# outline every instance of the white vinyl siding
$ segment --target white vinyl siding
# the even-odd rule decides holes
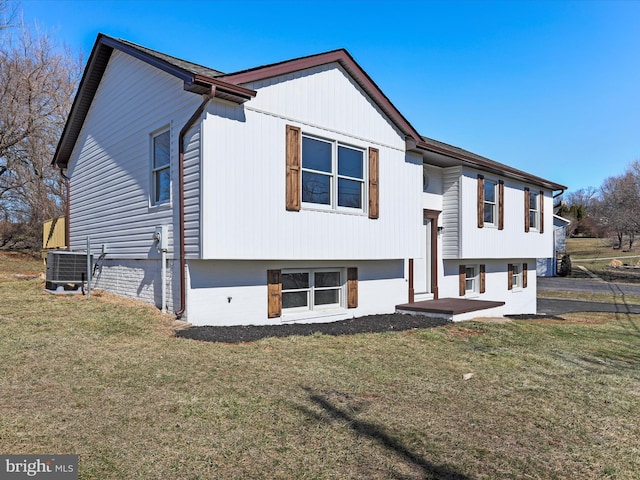
[[[304,74],[276,78],[247,86],[258,90],[257,97],[240,106],[214,100],[209,104],[203,129],[202,195],[202,256],[207,259],[238,259],[327,260],[415,258],[420,255],[422,161],[405,155],[405,141],[356,86],[336,67],[321,70],[317,79],[313,68]],[[294,212],[286,210],[286,125],[296,125],[306,135],[330,140],[338,145],[354,146],[365,151],[364,162],[368,162],[367,148],[379,149],[379,218],[374,220],[354,209],[328,210],[303,208]],[[352,105],[351,110],[344,111],[342,101]],[[267,113],[260,110],[268,106],[276,111]],[[322,112],[315,111],[318,101],[322,106]]]
[[[461,227],[460,229],[461,216],[460,191],[462,167],[452,167],[443,169],[443,209],[442,213],[443,229],[443,258],[459,258]],[[476,216],[469,216],[467,222],[473,222]]]
[[[178,133],[201,101],[201,97],[183,91],[183,82],[114,49],[82,129],[70,160],[68,173],[71,178],[71,249],[83,249],[88,236],[96,253],[100,251],[102,245],[107,245],[108,258],[157,258],[159,254],[153,244],[152,234],[157,226],[169,225],[169,257],[173,257],[177,243],[174,247],[174,222],[178,215],[170,205],[177,205],[177,198],[172,198],[170,203],[150,207],[152,192],[152,176],[150,170],[150,134],[170,126],[170,151],[172,183],[177,184]],[[199,182],[189,182],[191,188]],[[172,195],[177,195],[177,189],[173,188]]]
[[[551,257],[553,249],[553,241],[550,218],[544,218],[545,222],[549,223],[544,230],[545,234],[528,235],[524,230],[523,190],[528,185],[505,178],[503,179],[492,177],[491,181],[504,180],[504,229],[492,228],[477,228],[478,198],[478,174],[482,172],[464,167],[444,168],[443,228],[443,259],[492,258],[519,258],[531,256],[543,258]],[[548,202],[545,211],[551,211],[551,195],[538,195],[540,201]],[[540,218],[539,210],[535,213]],[[535,187],[537,193],[540,187]]]
[[[378,139],[382,142],[392,142],[404,149],[404,136],[393,124],[349,75],[339,63],[331,63],[291,73],[284,76],[273,77],[243,85],[259,92],[257,96],[245,104],[247,108],[269,113],[285,118],[298,119],[309,125],[321,126],[328,132],[347,132],[355,138],[370,139]]]
[[[187,131],[184,139],[185,143],[184,160],[184,187],[185,191],[184,196],[185,220],[185,252],[186,258],[199,258],[200,250],[200,229],[201,219],[200,214],[201,210],[200,199],[201,187],[200,154],[201,150],[200,125],[197,121],[196,125]]]

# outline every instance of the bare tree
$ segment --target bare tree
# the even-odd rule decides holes
[[[0,0],[0,35],[11,26],[16,16],[17,9],[15,5],[11,4],[9,0]]]
[[[607,178],[603,183],[600,190],[600,198],[596,210],[598,214],[599,223],[605,226],[615,237],[617,241],[617,248],[622,248],[624,237],[627,236],[629,251],[633,246],[635,238],[640,232],[640,169],[636,173],[631,167],[622,175]]]
[[[41,224],[45,220],[59,215],[64,211],[62,185],[58,174],[49,165],[69,111],[80,73],[81,61],[54,41],[52,36],[18,23],[2,31],[0,38],[0,208],[3,214],[0,220],[13,225],[26,225],[31,242],[33,248],[39,244]],[[0,8],[7,10],[8,2],[0,0]]]
[[[592,186],[585,189],[581,189],[565,194],[558,214],[572,221],[567,230],[572,235],[584,234],[593,235],[594,233],[593,211],[595,204],[597,191]]]

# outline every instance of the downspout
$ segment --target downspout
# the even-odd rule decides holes
[[[206,106],[215,93],[215,86],[211,86],[211,90],[209,94],[205,95],[203,101],[199,106],[180,131],[178,141],[179,154],[178,161],[178,189],[179,217],[178,221],[179,237],[179,253],[180,271],[179,275],[180,285],[180,292],[179,309],[175,311],[175,315],[179,319],[183,316],[186,309],[186,270],[185,247],[185,233],[184,176],[184,138],[187,132],[201,116]]]

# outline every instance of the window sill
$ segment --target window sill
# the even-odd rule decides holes
[[[303,204],[301,208],[302,211],[319,212],[323,213],[340,214],[355,216],[367,216],[367,212],[360,210],[341,209],[335,209],[330,207],[326,207],[312,205],[308,204]]]
[[[171,210],[173,206],[171,201],[166,203],[158,204],[153,204],[155,205],[150,204],[148,207],[148,211],[152,212],[153,211]]]

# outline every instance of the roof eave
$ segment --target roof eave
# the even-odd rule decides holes
[[[184,90],[196,94],[211,94],[215,97],[238,104],[245,102],[256,95],[255,91],[217,79],[199,75],[174,65],[138,49],[131,45],[102,34],[98,35],[87,64],[63,131],[52,160],[52,165],[66,168],[76,142],[112,53],[116,49],[165,72],[183,81]]]
[[[257,95],[256,91],[215,78],[212,78],[199,75],[195,75],[192,82],[189,85],[185,84],[185,90],[196,93],[206,94],[213,90],[214,97],[230,101],[239,104],[244,103]]]
[[[416,149],[424,151],[428,151],[441,154],[458,160],[463,164],[492,173],[539,186],[554,191],[565,191],[568,187],[519,170],[505,165],[497,165],[493,162],[487,161],[459,152],[454,151],[442,146],[433,145],[424,141],[417,142]]]
[[[240,85],[262,80],[332,63],[339,63],[354,80],[369,96],[381,110],[406,137],[416,142],[421,138],[418,132],[391,102],[382,91],[346,50],[340,49],[323,53],[281,62],[234,73],[223,75],[219,78],[233,84]]]

